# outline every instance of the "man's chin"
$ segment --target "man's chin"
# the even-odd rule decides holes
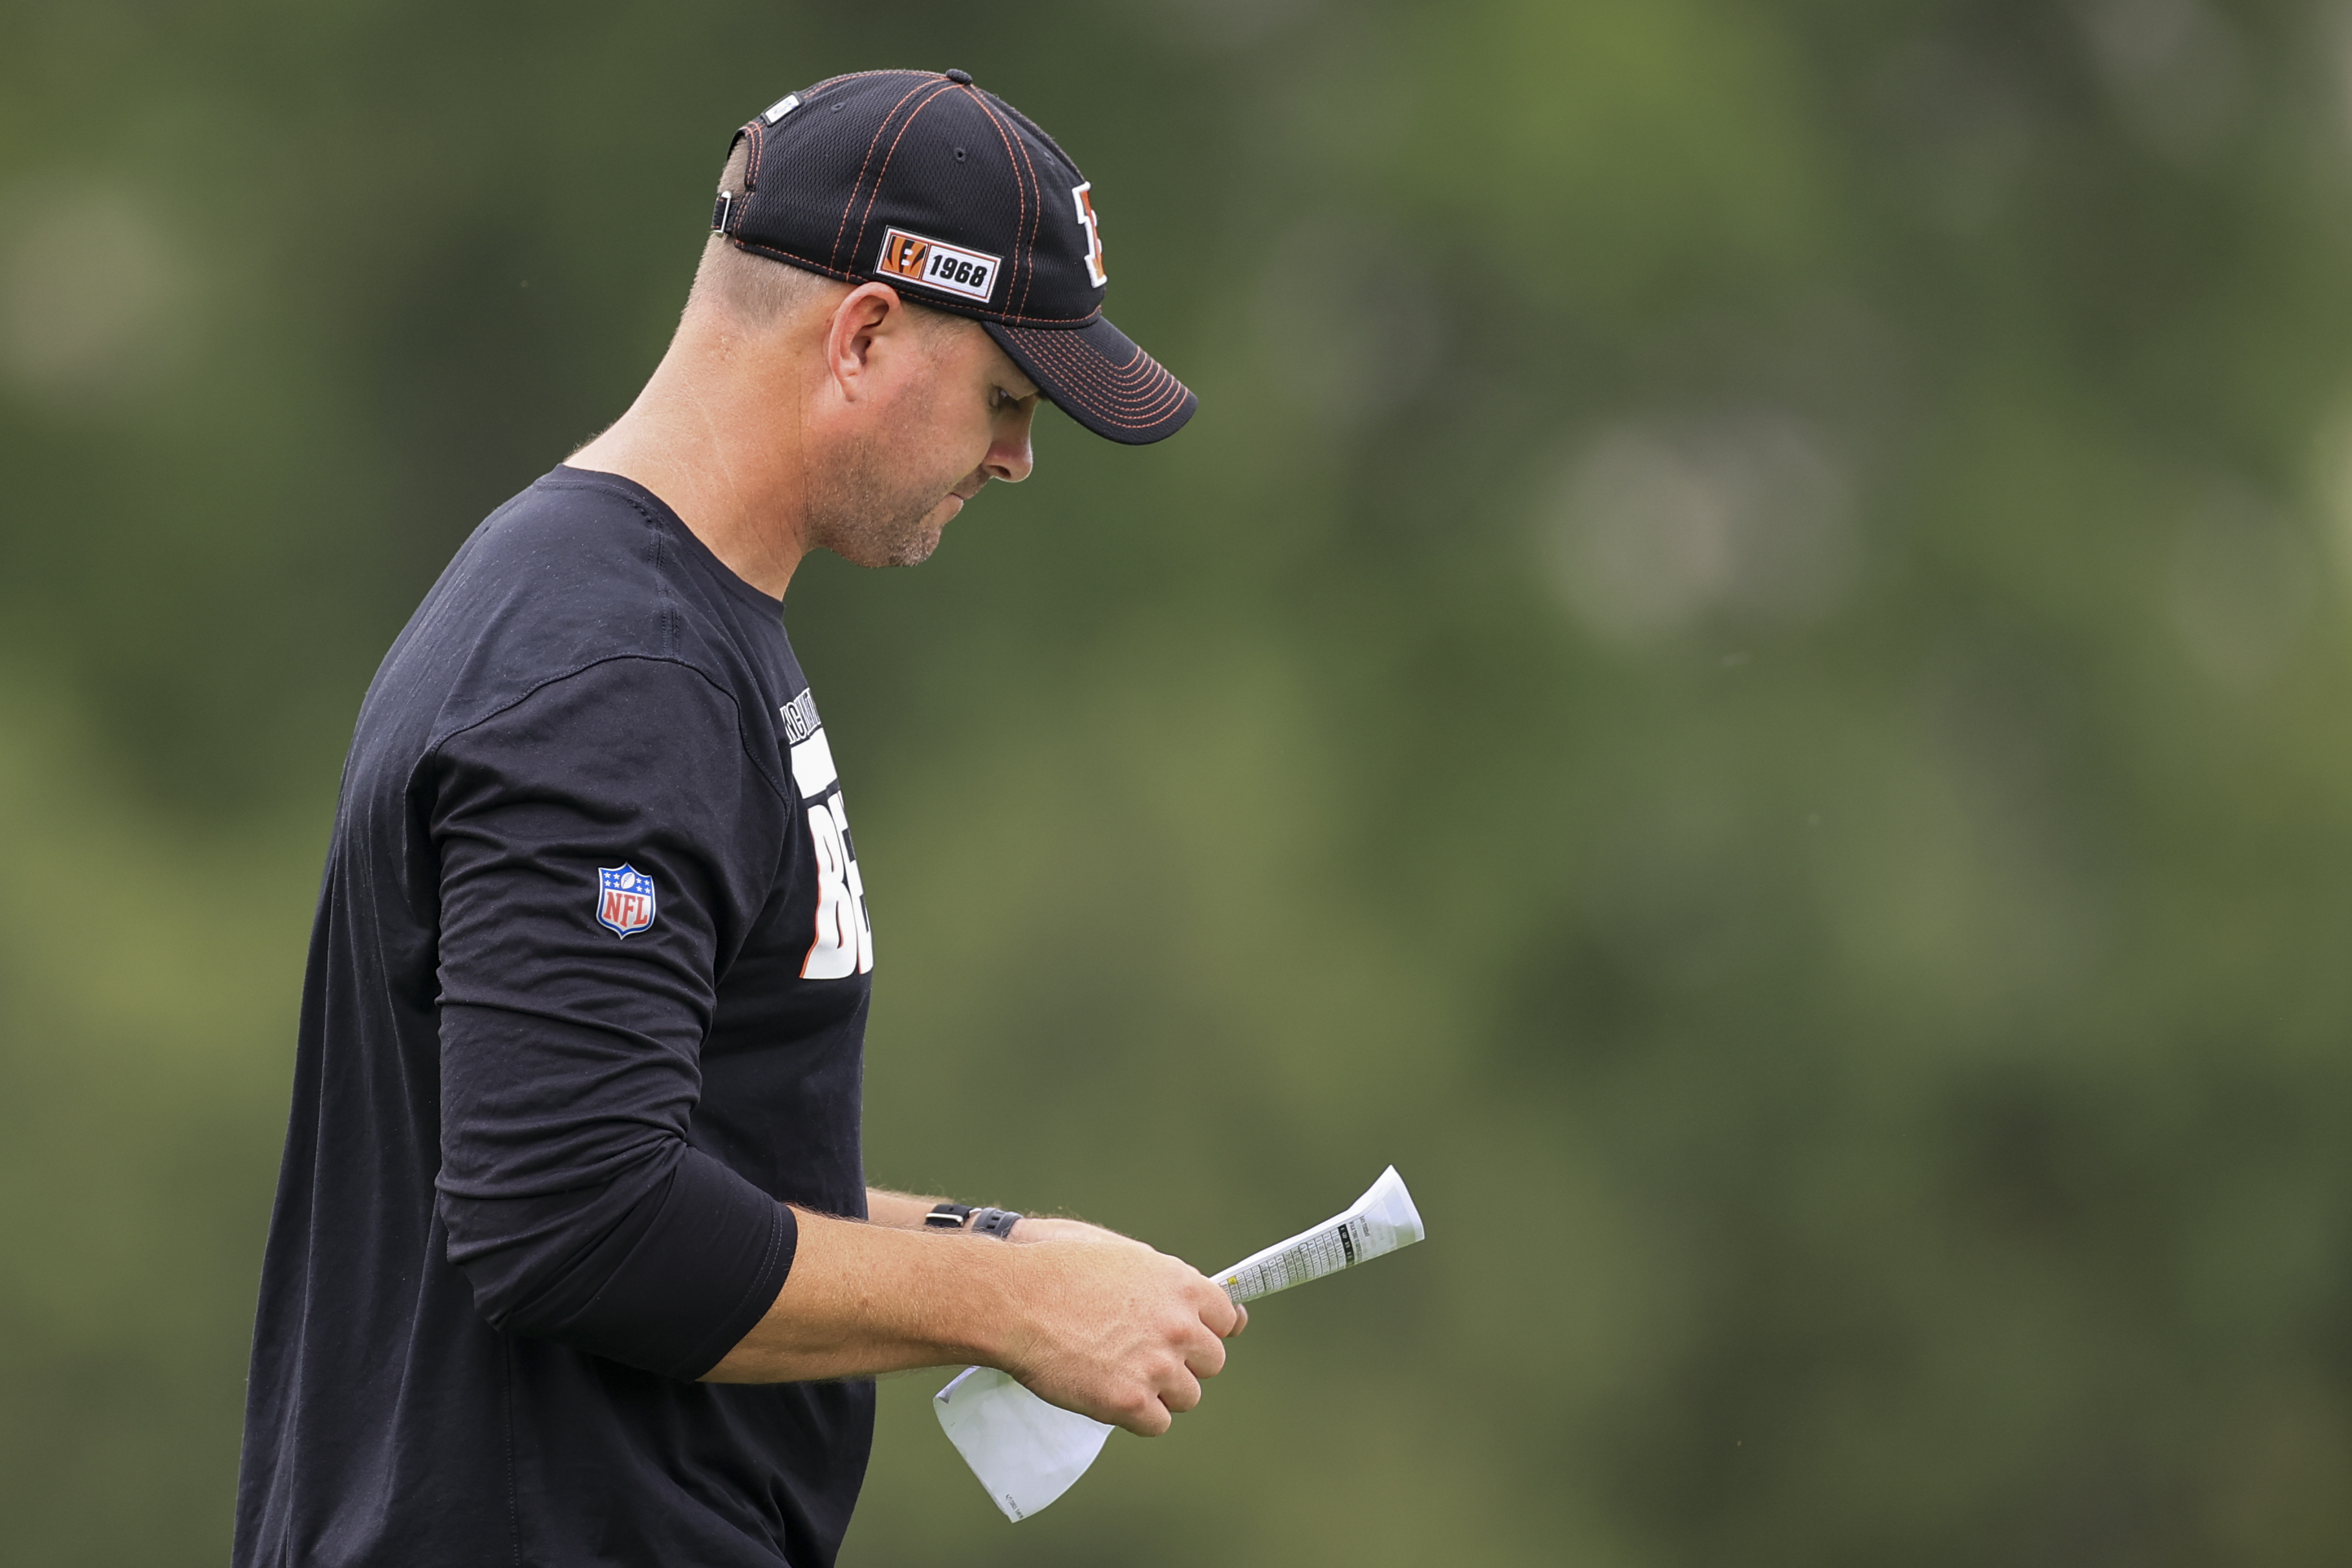
[[[885,564],[892,566],[913,566],[928,559],[939,548],[946,524],[959,515],[965,503],[963,497],[950,493],[906,535],[894,542]]]
[[[884,538],[866,538],[830,545],[833,552],[856,566],[867,569],[914,566],[930,558],[941,540],[941,528],[927,517],[901,533]]]
[[[872,569],[917,565],[929,558],[939,546],[945,525],[961,512],[964,497],[950,494],[920,516],[890,527],[868,525],[853,532],[827,530],[834,536],[821,539],[823,546],[853,565]]]
[[[921,564],[934,553],[941,541],[941,529],[935,526],[927,526],[914,538],[902,543],[885,564],[891,566],[907,567]]]

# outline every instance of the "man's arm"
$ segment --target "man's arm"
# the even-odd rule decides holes
[[[706,1375],[705,1381],[758,1383],[858,1376],[929,1365],[980,1364],[1005,1370],[1048,1401],[1147,1436],[1158,1435],[1201,1400],[1200,1379],[1215,1375],[1224,1363],[1223,1338],[1241,1331],[1246,1316],[1221,1290],[1186,1264],[1137,1243],[1111,1246],[1062,1239],[1009,1247],[995,1239],[891,1224],[921,1200],[891,1193],[876,1224],[796,1211],[800,1238],[789,1275],[761,1322]]]
[[[435,1207],[483,1319],[498,1331],[544,1338],[666,1376],[759,1381],[822,1378],[970,1360],[1001,1367],[1055,1402],[1152,1433],[1193,1404],[1241,1316],[1218,1290],[1185,1265],[1137,1245],[1078,1245],[1024,1220],[1029,1244],[798,1214],[688,1140],[724,933],[744,929],[765,904],[771,854],[748,852],[793,828],[757,776],[733,767],[741,747],[733,700],[694,670],[665,660],[607,659],[536,689],[531,696],[445,740],[436,752],[428,827],[440,861],[441,1156]],[[600,869],[625,863],[657,883],[660,916],[623,944],[593,916]],[[598,765],[549,784],[549,736],[597,736]],[[929,1205],[891,1197],[882,1218],[919,1223]]]

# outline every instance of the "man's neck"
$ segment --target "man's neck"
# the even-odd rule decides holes
[[[781,599],[807,548],[803,541],[802,422],[778,413],[779,376],[760,373],[773,357],[703,323],[688,322],[628,412],[565,460],[573,467],[615,474],[636,482],[666,503],[723,565],[759,591]]]

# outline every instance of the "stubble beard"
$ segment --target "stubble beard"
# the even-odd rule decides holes
[[[929,520],[954,486],[952,482],[909,479],[903,460],[894,460],[877,442],[860,440],[811,497],[811,540],[856,565],[869,568],[913,566],[926,560],[938,548],[945,523]]]

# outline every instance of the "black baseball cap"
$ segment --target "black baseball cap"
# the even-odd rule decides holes
[[[720,193],[711,226],[739,248],[845,281],[883,281],[928,306],[975,319],[1053,402],[1087,429],[1117,442],[1139,444],[1161,440],[1183,426],[1198,406],[1193,393],[1102,316],[1107,276],[1090,184],[1049,135],[966,73],[890,70],[836,77],[779,99],[735,134],[751,144],[740,193]]]

